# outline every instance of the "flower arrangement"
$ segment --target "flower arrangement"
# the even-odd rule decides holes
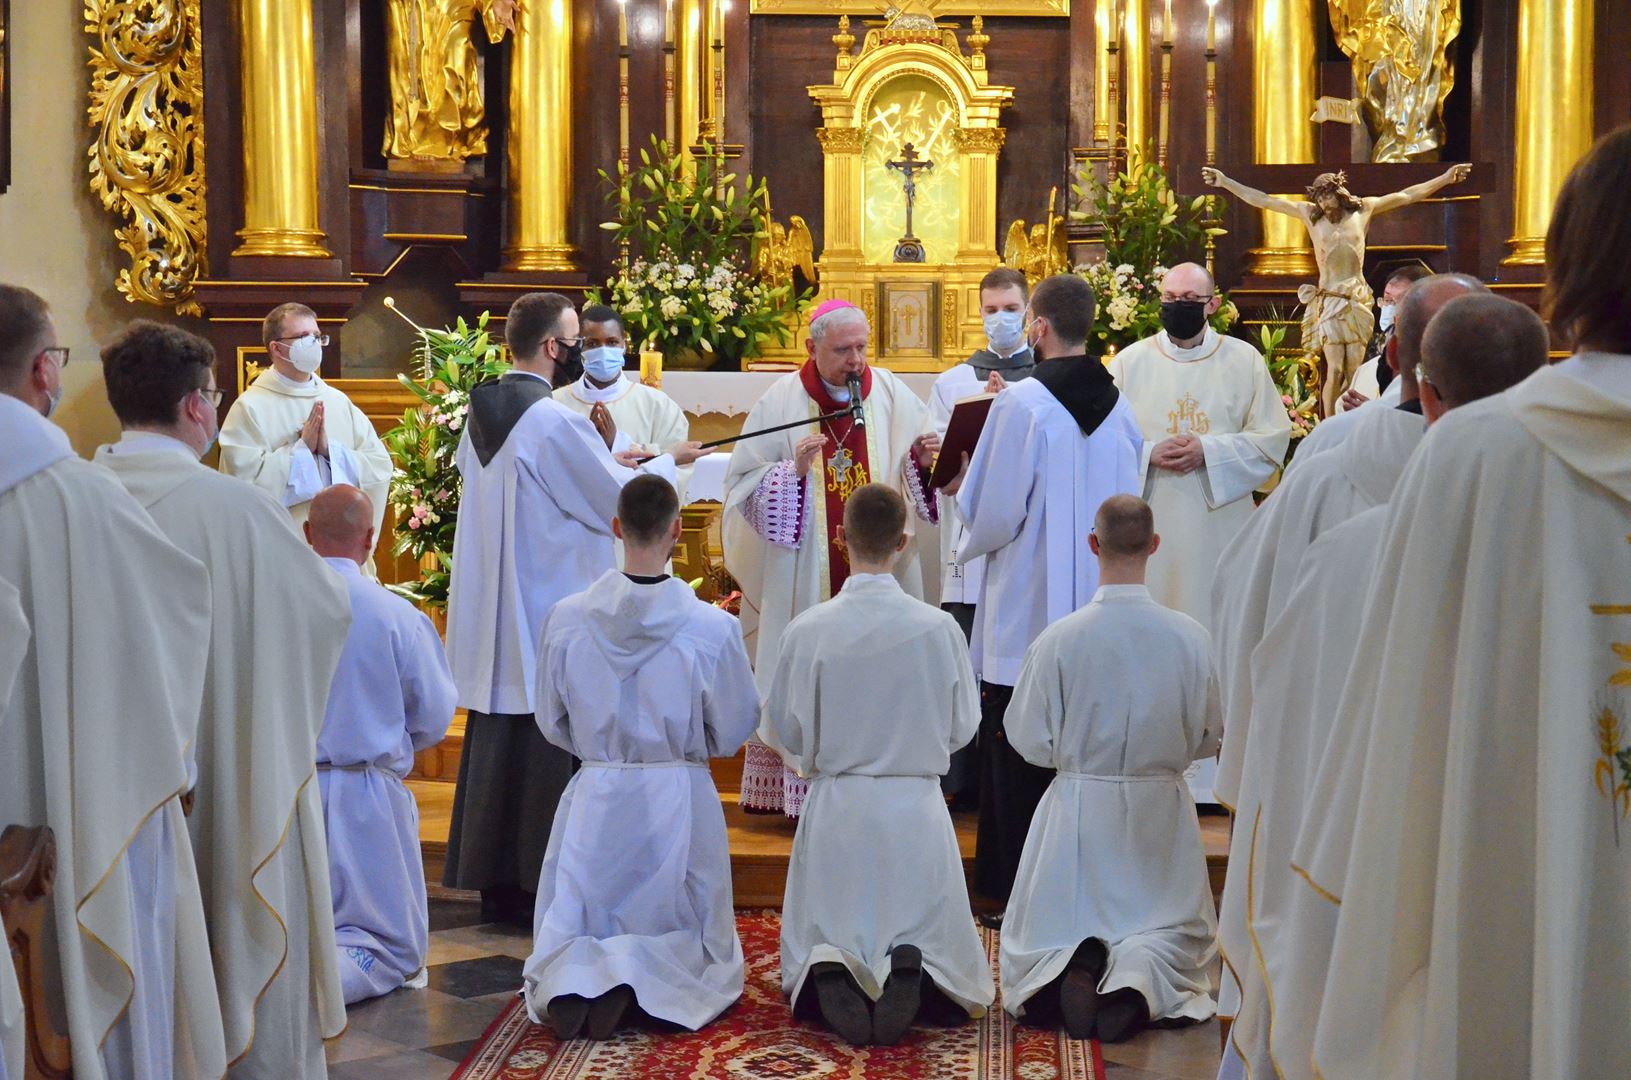
[[[454,458],[468,414],[470,389],[503,373],[509,366],[501,361],[501,347],[486,330],[490,315],[484,312],[472,327],[461,317],[450,330],[419,329],[420,344],[416,360],[416,377],[400,374],[398,378],[423,404],[405,412],[401,424],[387,432],[383,440],[396,464],[388,498],[396,513],[393,555],[409,555],[421,563],[420,579],[390,586],[395,592],[431,610],[446,610],[457,513],[462,490]]]
[[[622,314],[630,343],[662,352],[666,363],[691,353],[713,355],[716,368],[733,368],[767,342],[787,343],[808,300],[809,291],[756,279],[748,270],[755,243],[769,239],[769,221],[764,181],[745,177],[745,196],[738,197],[735,174],[723,172],[719,160],[699,156],[690,167],[663,141],[653,137],[649,148],[640,150],[640,165],[631,169],[619,162],[615,178],[602,169],[600,176],[612,187],[607,199],[617,207],[617,219],[600,226],[613,233],[626,256],[618,272],[592,300],[608,303]]]
[[[1160,283],[1170,265],[1203,258],[1208,241],[1226,233],[1217,222],[1216,196],[1203,195],[1181,205],[1163,168],[1152,158],[1145,158],[1103,185],[1085,168],[1080,183],[1072,187],[1079,201],[1087,203],[1090,209],[1072,212],[1072,220],[1096,225],[1103,235],[1104,261],[1077,267],[1077,272],[1093,286],[1097,302],[1093,337],[1113,352],[1160,330]],[[1210,322],[1219,333],[1227,331],[1240,317],[1236,307],[1226,298]]]
[[[1279,390],[1291,424],[1291,439],[1286,452],[1285,464],[1289,464],[1301,439],[1307,436],[1319,422],[1319,368],[1316,359],[1298,350],[1284,348],[1287,331],[1285,322],[1274,309],[1269,308],[1255,343],[1265,358]]]

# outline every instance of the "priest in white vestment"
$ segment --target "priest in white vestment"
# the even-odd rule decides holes
[[[315,769],[315,750],[330,685],[351,619],[345,586],[303,542],[285,510],[261,490],[204,466],[199,459],[215,434],[214,353],[208,342],[178,328],[136,319],[101,354],[109,400],[125,434],[96,455],[176,546],[203,563],[211,589],[212,614],[203,707],[195,748],[198,787],[188,825],[202,886],[232,1077],[325,1076],[323,1041],[344,1031],[345,1014],[335,945],[327,847]]]
[[[1100,563],[1100,586],[1090,604],[1048,627],[1030,649],[1004,723],[1010,744],[1032,763],[1058,771],[1033,818],[1003,926],[1000,955],[1003,1005],[1010,1014],[1061,1020],[1072,1038],[1120,1042],[1153,1022],[1202,1021],[1215,1014],[1211,968],[1216,956],[1216,922],[1196,810],[1182,775],[1191,761],[1215,751],[1222,724],[1208,634],[1193,618],[1155,604],[1143,582],[1147,560],[1160,543],[1149,507],[1134,495],[1112,496],[1098,511],[1091,543]]]
[[[1097,359],[1087,355],[1085,342],[1095,316],[1092,290],[1081,277],[1063,273],[1039,283],[1031,302],[1033,347],[1042,358],[1031,378],[1005,389],[993,403],[965,476],[949,485],[967,530],[958,555],[965,562],[986,559],[972,646],[972,661],[980,681],[981,713],[980,805],[974,883],[979,894],[1004,901],[1013,882],[1034,809],[1051,780],[1050,773],[1027,762],[1008,745],[1002,719],[1028,648],[1046,627],[1090,601],[1098,586],[1098,567],[1087,546],[1094,514],[1108,496],[1137,491],[1142,440],[1132,410]]]
[[[1226,978],[1221,1010],[1236,1018],[1231,1037],[1254,1074],[1270,1066],[1267,1039],[1268,988],[1258,975],[1246,917],[1256,815],[1263,792],[1285,760],[1281,735],[1254,746],[1256,685],[1252,671],[1264,633],[1284,609],[1310,545],[1330,529],[1387,500],[1426,430],[1415,374],[1427,325],[1443,306],[1460,297],[1488,291],[1474,277],[1454,273],[1422,279],[1402,297],[1387,357],[1403,393],[1399,406],[1370,405],[1356,412],[1351,435],[1304,467],[1288,474],[1220,556],[1214,594],[1214,638],[1224,705],[1225,730],[1215,790],[1238,822],[1231,836],[1230,868],[1220,911],[1220,942],[1235,977]],[[1293,711],[1300,718],[1309,707],[1332,707],[1346,668],[1315,681],[1297,674],[1307,696]],[[1338,597],[1357,614],[1368,596],[1347,570],[1337,570]],[[1279,729],[1288,718],[1274,713],[1286,705],[1278,701],[1266,711],[1266,722]],[[1257,779],[1244,782],[1243,773],[1253,758]]]
[[[1221,303],[1210,274],[1196,264],[1183,264],[1170,270],[1162,282],[1161,331],[1118,352],[1106,365],[1137,416],[1144,437],[1143,492],[1168,538],[1149,565],[1149,588],[1157,603],[1185,612],[1212,629],[1211,593],[1218,556],[1253,512],[1252,493],[1278,471],[1289,443],[1290,419],[1264,358],[1246,341],[1219,335],[1206,321]]]
[[[583,342],[582,375],[570,384],[555,388],[553,397],[565,407],[591,420],[598,430],[614,432],[613,450],[641,447],[658,454],[689,440],[689,422],[676,400],[626,374],[627,340],[619,314],[607,305],[589,305],[580,313],[580,331]],[[692,466],[676,468],[676,489],[683,506]]]
[[[31,630],[22,609],[17,588],[0,578],[0,724],[9,723],[6,704],[10,701],[12,688],[32,640]],[[0,1080],[22,1076],[26,1039],[23,1005],[11,958],[11,949],[0,950]]]
[[[312,309],[297,303],[284,303],[273,309],[262,323],[262,340],[272,364],[233,402],[219,431],[220,470],[260,487],[287,508],[297,523],[305,520],[312,497],[332,484],[346,484],[363,489],[374,506],[376,536],[382,527],[394,463],[370,420],[342,393],[317,375],[328,336],[322,333]],[[366,573],[374,575],[372,555]]]
[[[538,640],[545,620],[556,602],[589,586],[614,567],[612,523],[621,486],[636,475],[632,454],[615,457],[590,422],[552,398],[552,385],[576,379],[581,345],[577,315],[566,296],[531,292],[514,301],[504,328],[515,369],[472,390],[468,421],[456,455],[462,486],[447,617],[447,649],[461,704],[468,711],[443,884],[482,892],[484,918],[532,925],[536,888],[556,807],[574,769],[572,755],[545,740],[534,719]],[[675,468],[701,456],[697,444],[686,441],[639,468],[673,480]]]
[[[709,1023],[742,995],[745,963],[736,929],[726,826],[707,761],[736,754],[759,721],[760,701],[735,618],[699,600],[689,585],[663,572],[679,536],[679,500],[666,479],[636,477],[622,489],[614,528],[625,546],[624,571],[610,571],[584,591],[557,604],[543,626],[538,673],[537,721],[546,738],[583,762],[560,801],[539,883],[533,951],[524,968],[526,1001],[534,1023],[549,1018],[560,1038],[607,1038],[633,1011],[695,1031]]]
[[[995,995],[990,970],[970,909],[956,834],[939,786],[952,752],[972,739],[979,722],[976,682],[956,619],[910,596],[901,586],[892,565],[909,544],[907,504],[893,485],[869,484],[854,491],[844,510],[842,533],[853,570],[838,596],[803,613],[785,629],[771,682],[763,733],[810,784],[789,864],[781,934],[781,986],[797,1012],[808,1010],[811,996],[830,1027],[854,1044],[896,1043],[925,1006],[980,1017]]]
[[[839,593],[849,572],[847,557],[837,538],[845,502],[856,488],[873,481],[894,484],[925,523],[936,519],[926,492],[927,475],[940,441],[927,427],[928,412],[913,392],[890,372],[866,362],[870,329],[863,311],[846,301],[831,300],[813,312],[805,366],[775,382],[753,407],[742,429],[746,432],[792,423],[791,429],[736,442],[726,472],[723,538],[725,564],[742,588],[741,625],[762,694],[768,690],[786,626],[800,613]],[[758,740],[748,744],[742,784],[742,806],[751,812],[781,812],[797,818],[805,793],[804,783]],[[919,553],[912,527],[910,545],[894,571],[903,589],[914,598],[924,595]]]
[[[109,474],[75,456],[63,431],[45,419],[59,393],[62,357],[45,303],[29,290],[0,285],[0,580],[13,583],[33,639],[0,701],[0,756],[8,775],[0,789],[0,823],[51,827],[59,856],[43,946],[53,976],[45,979],[53,1015],[65,1019],[76,1077],[145,1080],[220,1076],[228,1062],[199,882],[179,799],[191,786],[189,750],[198,732],[210,627],[209,582],[204,566],[175,547]],[[0,989],[0,1049],[14,1066],[21,1046],[20,1003]],[[0,653],[21,644],[8,633]]]
[[[1389,502],[1334,530],[1308,553],[1293,603],[1320,600],[1337,565],[1375,588],[1364,618],[1276,623],[1254,668],[1268,704],[1284,701],[1291,640],[1325,635],[1354,650],[1337,707],[1307,714],[1308,732],[1263,730],[1285,741],[1288,767],[1277,772],[1259,817],[1261,880],[1251,913],[1271,994],[1271,1050],[1293,1076],[1587,1077],[1631,1049],[1624,1018],[1592,1004],[1628,997],[1631,864],[1613,842],[1612,801],[1593,788],[1594,770],[1613,659],[1593,607],[1625,581],[1631,560],[1621,558],[1631,506],[1622,453],[1631,396],[1623,358],[1580,357],[1557,369],[1541,369],[1507,393],[1498,391],[1544,363],[1550,337],[1532,313],[1508,301],[1477,295],[1456,300],[1432,322],[1424,346],[1422,397],[1433,425]],[[1541,618],[1507,618],[1504,611],[1541,612]]]
[[[417,804],[403,782],[413,766],[415,753],[441,742],[454,715],[456,694],[440,637],[428,617],[411,603],[364,576],[361,569],[374,548],[373,508],[366,494],[348,485],[334,485],[315,496],[304,529],[307,542],[345,583],[351,602],[352,622],[329,693],[325,717],[317,745],[317,771],[327,836],[335,934],[342,986],[346,1004],[385,994],[403,985],[423,986],[429,946],[429,927]]]
[[[941,373],[933,384],[927,404],[934,433],[944,439],[957,402],[982,393],[998,393],[1010,383],[1028,378],[1036,367],[1037,357],[1026,338],[1025,319],[1029,290],[1025,274],[1009,267],[996,267],[982,278],[979,295],[987,347],[972,354],[968,360]],[[941,559],[939,605],[957,619],[966,637],[971,641],[986,562],[982,557],[960,563],[958,554],[967,533],[952,497],[936,491]],[[954,808],[976,805],[980,776],[978,739],[955,753],[943,787],[954,799]]]

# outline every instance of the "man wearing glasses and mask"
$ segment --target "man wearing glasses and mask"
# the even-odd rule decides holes
[[[570,299],[555,293],[528,293],[513,302],[504,327],[513,370],[473,389],[456,461],[463,482],[451,572],[446,641],[459,704],[468,711],[445,864],[444,885],[482,892],[484,920],[533,925],[534,898],[557,804],[574,770],[571,755],[546,741],[534,717],[539,635],[554,605],[617,568],[611,527],[623,486],[641,471],[675,482],[675,467],[689,465],[703,453],[696,442],[681,442],[637,468],[635,452],[613,453],[590,420],[560,404],[551,394],[583,373],[583,340]]]
[[[284,303],[271,310],[262,323],[262,340],[272,364],[234,401],[220,429],[220,471],[247,481],[269,493],[290,511],[297,525],[304,523],[312,497],[333,484],[347,484],[364,490],[375,509],[376,537],[381,534],[392,468],[391,458],[369,419],[343,393],[328,384],[317,374],[329,337],[321,332],[313,310],[299,303]],[[372,559],[364,570],[373,577]]]
[[[1142,468],[1143,492],[1166,539],[1148,565],[1148,587],[1156,602],[1190,615],[1211,631],[1211,593],[1218,556],[1253,511],[1252,492],[1276,473],[1283,461],[1290,434],[1290,419],[1264,359],[1250,343],[1221,335],[1208,324],[1222,302],[1208,272],[1190,262],[1170,269],[1161,285],[1161,331],[1126,348],[1109,360],[1107,369],[1132,406],[1144,437]]]

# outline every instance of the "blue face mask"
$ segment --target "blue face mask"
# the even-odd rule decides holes
[[[625,351],[609,346],[602,346],[585,350],[582,355],[583,368],[586,375],[600,383],[608,383],[618,378],[624,369],[625,359]]]
[[[1024,333],[1024,312],[998,311],[983,316],[983,325],[991,350],[1002,353],[1012,352],[1022,344]]]

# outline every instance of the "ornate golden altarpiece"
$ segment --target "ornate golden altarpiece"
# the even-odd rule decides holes
[[[815,133],[822,147],[825,248],[818,262],[821,296],[851,300],[866,312],[873,327],[873,359],[897,371],[939,371],[984,345],[978,302],[978,281],[1001,260],[997,248],[997,163],[1006,137],[1000,114],[1013,100],[1014,88],[990,84],[984,50],[990,39],[977,16],[962,41],[955,27],[926,16],[895,18],[889,25],[867,31],[857,54],[847,17],[841,19],[832,82],[806,88],[821,111],[821,126]],[[893,262],[891,256],[904,224],[906,203],[900,174],[887,167],[908,142],[934,166],[917,178],[914,232],[925,248],[925,262]],[[766,365],[803,360],[802,346],[769,351],[758,363]]]

